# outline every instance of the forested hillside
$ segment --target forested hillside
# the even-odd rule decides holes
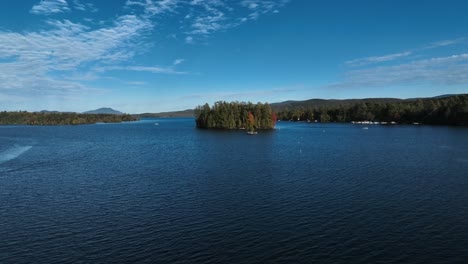
[[[116,123],[126,121],[134,121],[138,119],[133,116],[126,114],[121,115],[109,114],[82,114],[74,113],[28,112],[20,111],[18,112],[0,112],[0,124],[12,124],[35,125],[76,125],[83,124],[106,123]]]
[[[405,100],[391,99],[368,99],[355,102],[348,100],[341,102],[338,100],[332,100],[326,104],[317,104],[313,101],[309,104],[305,101],[296,104],[292,103],[287,104],[283,103],[277,113],[278,119],[299,121],[314,120],[321,122],[331,122],[372,121],[406,123],[415,123],[449,125],[468,125],[468,95],[455,95],[434,98],[416,99]]]
[[[151,113],[146,113],[138,114],[137,116],[141,118],[163,118],[182,117],[193,117],[194,115],[194,110],[192,109],[186,109],[188,110],[176,111],[167,112]]]

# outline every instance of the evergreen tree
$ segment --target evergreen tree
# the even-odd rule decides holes
[[[198,105],[195,109],[195,121],[198,128],[236,129],[248,129],[252,130],[259,129],[271,129],[274,127],[276,120],[276,115],[273,115],[273,112],[269,104],[258,103],[254,105],[251,103],[246,103],[232,102],[228,103],[219,101],[214,104],[212,108],[207,104],[202,107]]]

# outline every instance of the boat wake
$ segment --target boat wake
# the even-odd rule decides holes
[[[0,152],[0,164],[11,160],[15,159],[33,147],[31,146],[15,146],[2,152]]]

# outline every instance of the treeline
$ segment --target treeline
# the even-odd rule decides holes
[[[440,98],[407,100],[395,102],[361,102],[349,105],[342,105],[314,107],[313,105],[282,110],[277,113],[278,119],[298,121],[316,120],[320,122],[340,122],[363,121],[395,122],[406,124],[415,123],[445,125],[468,125],[468,95],[459,95]]]
[[[198,128],[234,129],[246,129],[250,131],[262,129],[273,129],[276,121],[276,116],[268,103],[259,103],[255,104],[242,102],[222,102],[220,101],[215,103],[212,108],[208,103],[202,106],[195,107],[195,120]]]
[[[33,125],[78,125],[83,124],[106,123],[117,123],[127,121],[136,121],[137,118],[128,114],[121,115],[107,114],[90,114],[68,113],[46,113],[30,112],[20,111],[18,112],[0,112],[0,125],[10,124]]]
[[[137,114],[136,116],[140,117],[141,118],[168,118],[187,117],[193,117],[194,115],[194,110],[192,109],[186,109],[188,110],[178,111],[167,112],[153,113],[147,113]]]

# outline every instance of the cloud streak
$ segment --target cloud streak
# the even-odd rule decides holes
[[[424,49],[432,49],[441,47],[445,47],[454,45],[459,44],[466,40],[465,38],[457,38],[459,39],[447,40],[446,40],[434,42],[430,44],[423,48]]]
[[[375,56],[346,61],[345,65],[353,67],[360,67],[357,69],[352,69],[345,72],[343,80],[328,86],[330,88],[358,88],[394,86],[421,84],[430,85],[453,85],[468,84],[468,54],[464,53],[428,58],[426,53],[430,50],[439,48],[439,52],[444,50],[442,48],[464,43],[467,38],[458,38],[458,39],[438,41],[429,44],[416,49],[380,56]]]
[[[347,65],[354,66],[361,66],[375,63],[379,63],[391,61],[403,58],[411,55],[413,53],[410,51],[406,51],[406,52],[390,54],[382,56],[375,56],[363,58],[352,60],[345,62]]]
[[[79,0],[73,0],[73,8],[77,10],[83,11],[87,11],[96,12],[99,10],[91,3],[84,3]]]
[[[137,7],[142,8],[145,13],[147,17],[156,15],[168,12],[175,12],[175,10],[182,1],[180,0],[162,0],[158,1],[150,0],[144,0],[140,1],[136,0],[127,0],[126,5],[126,7]]]
[[[188,0],[127,0],[122,10],[127,14],[117,16],[111,20],[95,23],[88,17],[78,22],[77,15],[86,12],[98,12],[97,8],[88,0],[40,0],[30,10],[30,14],[47,16],[39,29],[34,31],[13,32],[0,30],[0,94],[4,97],[14,98],[24,96],[61,96],[66,97],[83,93],[102,92],[102,88],[90,87],[91,82],[103,78],[111,71],[133,71],[160,74],[179,75],[188,73],[177,69],[185,60],[177,58],[169,66],[133,65],[132,58],[146,51],[149,46],[148,36],[153,33],[156,27],[174,19],[184,21],[173,35],[179,35],[187,43],[193,44],[214,33],[238,26],[261,15],[271,13],[286,4],[286,0],[272,1],[259,0],[255,1]],[[53,19],[55,15],[68,15],[75,19]]]
[[[133,57],[135,48],[138,44],[137,40],[147,31],[152,29],[153,25],[148,21],[134,15],[125,15],[116,19],[111,26],[93,29],[81,24],[75,23],[68,20],[48,20],[47,23],[52,29],[35,32],[17,33],[0,31],[0,59],[8,58],[5,63],[0,63],[0,77],[1,89],[14,91],[18,94],[25,94],[25,92],[45,93],[56,94],[54,93],[75,92],[88,90],[85,86],[76,81],[72,81],[67,77],[79,73],[85,75],[95,66],[121,63]]]
[[[117,71],[135,71],[152,73],[159,74],[174,74],[176,75],[187,74],[186,72],[178,71],[174,69],[174,65],[169,67],[149,66],[117,66],[101,67],[94,69],[98,72]]]
[[[62,13],[70,11],[70,8],[66,0],[41,0],[38,4],[34,5],[30,11],[30,13],[34,14],[43,15],[48,15],[58,13]]]
[[[439,48],[446,47],[462,43],[467,39],[465,38],[457,38],[459,39],[446,40],[434,42],[420,48],[406,51],[397,53],[390,54],[379,56],[373,56],[351,60],[345,62],[346,65],[356,67],[360,66],[364,66],[372,64],[379,64],[379,63],[395,61],[401,59],[403,59],[416,54],[423,51],[433,49]]]
[[[348,88],[371,87],[379,87],[397,85],[424,84],[437,85],[451,85],[468,84],[468,54],[463,54],[465,53],[442,57],[437,57],[429,59],[422,59],[396,65],[375,67],[371,68],[348,71],[345,75],[344,81],[328,86],[332,88]]]
[[[279,0],[275,1],[263,0],[226,1],[218,0],[164,0],[160,1],[150,0],[127,0],[126,7],[130,9],[143,10],[146,17],[157,19],[162,14],[180,17],[181,27],[184,31],[183,33],[186,43],[192,44],[199,40],[205,39],[210,35],[214,33],[236,27],[248,21],[257,19],[262,15],[273,13],[278,13],[278,9],[284,7],[290,0]]]

